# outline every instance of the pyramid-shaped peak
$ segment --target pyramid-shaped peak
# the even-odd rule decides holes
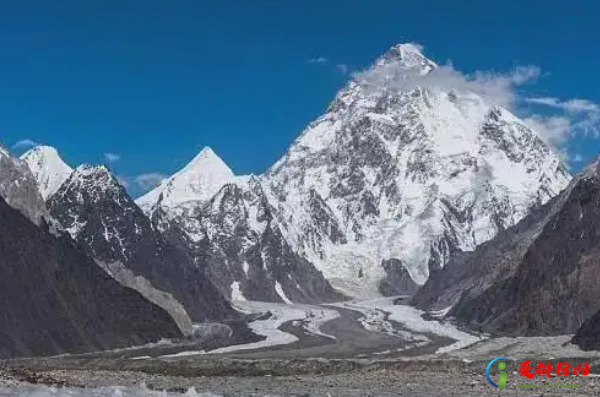
[[[208,146],[204,146],[197,156],[198,157],[208,158],[213,157],[218,157],[212,148]]]
[[[210,199],[222,186],[235,180],[236,177],[231,169],[210,147],[204,147],[185,167],[170,177],[153,190],[136,200],[139,206],[146,211],[147,211],[160,201],[161,205],[171,208],[189,202],[206,201]]]
[[[438,67],[436,63],[427,58],[423,53],[423,48],[421,45],[414,43],[403,43],[392,47],[376,62],[376,66],[380,66],[391,65],[400,66],[407,69],[419,69],[426,73]]]
[[[190,163],[189,163],[179,172],[177,174],[184,172],[188,172],[193,170],[197,170],[203,173],[209,172],[210,173],[217,173],[224,176],[226,175],[233,176],[233,172],[229,167],[211,148],[207,146],[202,149],[193,159]]]
[[[401,43],[391,47],[390,52],[396,52],[399,56],[404,57],[411,57],[411,56],[424,58],[423,52],[423,48],[420,44],[414,43]]]

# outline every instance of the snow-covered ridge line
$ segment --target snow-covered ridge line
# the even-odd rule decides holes
[[[37,181],[41,193],[44,200],[46,200],[55,193],[74,170],[62,160],[55,148],[48,146],[38,146],[21,155],[21,160],[26,163]]]

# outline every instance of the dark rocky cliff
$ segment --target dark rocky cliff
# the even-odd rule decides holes
[[[146,300],[135,291],[124,288],[107,274],[66,235],[58,237],[50,231],[45,223],[38,227],[0,198],[0,357],[37,356],[120,348],[157,341],[163,338],[177,338],[182,336],[176,324],[166,312]]]

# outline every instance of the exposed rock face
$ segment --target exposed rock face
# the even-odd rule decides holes
[[[33,222],[39,224],[47,213],[44,201],[38,189],[37,183],[26,164],[12,157],[5,149],[0,146],[0,196],[11,206],[19,210]]]
[[[405,267],[399,259],[390,259],[383,261],[382,266],[387,275],[385,279],[382,280],[379,286],[381,293],[388,296],[397,295],[411,295],[417,292],[420,286],[413,281]]]
[[[584,350],[600,350],[600,311],[599,311],[585,321],[581,328],[577,332],[572,341],[573,343],[578,345]]]
[[[259,180],[253,176],[235,176],[226,164],[209,148],[205,148],[187,166],[137,201],[150,217],[155,225],[171,243],[192,254],[198,267],[205,268],[212,281],[224,295],[233,300],[259,300],[281,302],[313,302],[339,300],[344,298],[335,291],[311,263],[294,252],[282,235]]]
[[[235,312],[205,275],[203,268],[196,266],[193,260],[185,253],[167,242],[163,236],[154,229],[150,221],[130,197],[114,176],[103,166],[95,167],[83,165],[77,168],[50,199],[48,205],[52,216],[56,218],[77,242],[96,260],[111,267],[111,264],[120,263],[136,276],[142,276],[154,287],[169,294],[181,303],[193,321],[218,320],[235,315]],[[177,305],[168,304],[173,308]]]
[[[475,251],[469,252],[456,251],[451,255],[447,264],[444,268],[433,271],[424,286],[418,290],[413,299],[413,304],[424,310],[438,311],[447,309],[457,304],[455,311],[464,302],[475,300],[485,291],[496,283],[507,279],[513,276],[532,243],[540,234],[550,218],[560,207],[562,202],[560,198],[555,198],[546,205],[533,212],[516,225],[499,233],[495,238],[477,247]]]
[[[136,275],[121,263],[117,262],[106,264],[101,262],[97,262],[102,268],[124,287],[137,291],[148,300],[165,310],[171,316],[178,326],[180,331],[187,337],[194,335],[194,329],[192,321],[184,307],[170,294],[155,288],[147,279],[142,276]]]
[[[446,282],[443,275],[432,280],[428,295],[446,304],[456,304],[449,313],[470,325],[487,331],[523,335],[551,335],[575,333],[586,321],[600,310],[600,226],[600,167],[596,162],[573,181],[563,193],[527,218],[514,229],[482,246],[463,262],[447,268],[457,282]],[[592,345],[588,337],[597,322],[592,317],[579,333],[579,340],[587,346]],[[481,263],[485,268],[475,270]]]
[[[570,176],[557,155],[533,130],[507,110],[494,104],[487,96],[464,87],[449,87],[434,83],[441,68],[424,56],[415,44],[396,45],[339,92],[323,116],[312,122],[278,162],[260,177],[238,177],[209,147],[202,150],[188,165],[136,201],[161,235],[150,239],[163,239],[180,254],[193,257],[196,271],[207,273],[221,292],[231,299],[263,299],[281,301],[308,301],[337,299],[330,282],[354,293],[353,287],[388,294],[414,294],[432,274],[443,273],[450,260],[486,242],[553,198],[569,183]],[[141,264],[129,264],[131,254],[122,239],[120,219],[114,229],[103,223],[104,215],[94,222],[68,208],[80,200],[77,192],[56,214],[74,237],[82,231],[89,236],[75,238],[86,243],[92,255],[103,263],[122,263],[136,274],[145,274]],[[472,277],[455,289],[457,293],[480,276],[485,277],[482,290],[517,269],[509,266],[510,271],[481,273],[484,268],[450,277]],[[139,226],[134,209],[127,209],[125,223],[135,222],[127,233],[136,234]],[[123,206],[121,195],[110,195],[115,204],[103,204],[98,207]],[[152,272],[146,278],[154,284],[165,278]],[[173,285],[155,286],[170,292],[179,300]],[[517,248],[514,256],[525,255],[523,249]],[[55,192],[49,201],[57,205]],[[33,159],[53,157],[37,154]],[[446,281],[436,288],[449,287]],[[120,218],[111,214],[108,219]]]
[[[188,202],[185,208],[180,207],[168,213],[163,209],[154,212],[153,219],[165,234],[194,254],[198,263],[207,263],[207,273],[224,295],[234,300],[252,300],[282,302],[313,302],[339,300],[344,297],[334,291],[322,275],[310,262],[294,253],[283,237],[271,213],[271,209],[264,196],[261,185],[253,176],[249,178],[239,178],[236,182],[225,185],[206,203],[198,202],[195,206]]]
[[[206,268],[217,287],[230,298],[258,297],[271,300],[331,300],[332,288],[320,276],[351,291],[353,285],[384,294],[413,293],[426,282],[431,272],[441,271],[453,255],[474,250],[558,194],[571,178],[558,157],[522,120],[464,87],[449,88],[431,83],[440,69],[416,45],[404,44],[393,47],[368,70],[356,76],[336,97],[325,113],[308,127],[278,162],[259,178],[238,177],[209,147],[202,150],[187,166],[135,201],[168,241],[194,256],[197,268]],[[265,250],[273,250],[279,245],[285,260],[264,259]],[[270,214],[267,221],[259,220],[251,210]],[[304,286],[299,273],[316,275]],[[260,251],[261,265],[251,256]]]
[[[66,236],[58,237],[50,233],[44,221],[39,228],[0,197],[0,358],[19,356],[34,356],[81,352],[120,348],[157,341],[162,338],[177,338],[182,336],[176,324],[166,312],[148,301],[135,291],[123,287],[107,274]]]
[[[567,185],[570,177],[557,155],[522,121],[505,109],[491,105],[475,93],[456,90],[449,91],[425,83],[424,77],[436,72],[437,65],[423,56],[415,45],[400,45],[392,49],[339,93],[325,114],[309,125],[284,156],[260,178],[284,237],[295,251],[315,264],[329,280],[353,281],[362,285],[371,283],[374,288],[393,293],[403,289],[395,284],[407,282],[406,274],[418,285],[424,284],[431,269],[442,268],[455,251],[470,251],[512,225],[557,194]]]

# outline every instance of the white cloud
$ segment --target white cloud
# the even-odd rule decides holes
[[[306,62],[310,64],[314,64],[325,65],[332,67],[335,67],[338,71],[344,75],[345,75],[349,74],[350,70],[350,68],[348,64],[342,63],[335,64],[328,59],[322,56],[314,58],[312,58],[307,60]]]
[[[426,74],[422,74],[420,69],[406,67],[398,63],[390,63],[377,68],[354,74],[355,79],[367,89],[379,90],[383,89],[398,92],[409,91],[418,87],[435,91],[454,91],[460,93],[474,93],[484,98],[489,104],[512,108],[518,98],[516,88],[529,82],[535,81],[540,76],[540,69],[534,66],[518,67],[509,73],[504,74],[485,71],[478,71],[472,74],[465,74],[455,69],[452,64],[443,65]]]
[[[562,132],[563,138],[560,143],[564,143],[571,136],[579,134],[598,136],[600,131],[600,106],[587,100],[579,99],[562,100],[554,97],[534,97],[523,100],[527,103],[546,107],[552,109],[561,114],[560,116],[553,115],[549,116],[533,116],[542,121],[547,125],[554,118],[562,118],[568,121],[568,129]],[[552,132],[545,130],[539,130],[543,134],[552,134]]]
[[[130,183],[128,178],[126,176],[118,175],[116,177],[119,183],[126,189],[130,187]]]
[[[541,75],[540,67],[533,66],[520,66],[507,73],[501,73],[489,71],[478,71],[467,74],[456,69],[450,62],[427,73],[420,68],[412,68],[397,62],[390,62],[377,67],[353,74],[354,79],[366,89],[390,91],[391,94],[422,88],[432,91],[453,92],[460,94],[477,94],[488,104],[501,106],[521,117],[526,123],[537,131],[543,139],[557,147],[559,151],[565,153],[564,146],[571,137],[582,134],[600,136],[600,106],[587,100],[578,98],[570,99],[561,99],[553,97],[538,97],[530,94],[534,84]],[[532,113],[532,105],[546,107],[541,114]],[[419,45],[415,50],[423,50]]]
[[[328,59],[322,56],[319,56],[319,57],[309,59],[305,62],[309,63],[318,64],[323,64],[328,63]]]
[[[104,153],[103,156],[106,162],[110,164],[117,162],[121,159],[121,156],[117,154],[113,153]]]
[[[573,99],[565,101],[561,101],[559,98],[551,97],[533,97],[531,98],[526,98],[525,101],[532,104],[542,105],[554,108],[563,110],[567,112],[574,113],[583,113],[590,112],[597,113],[600,111],[600,107],[596,104],[592,102],[586,100],[580,99]]]
[[[336,67],[341,73],[345,75],[348,74],[349,70],[349,66],[345,64],[337,64]]]
[[[163,180],[167,178],[167,176],[163,174],[157,173],[145,173],[147,174],[142,174],[135,177],[134,181],[142,190],[147,191],[152,189],[159,185]]]
[[[12,148],[15,149],[28,149],[39,145],[40,144],[35,141],[30,139],[23,139],[18,141],[14,144]]]
[[[529,127],[538,132],[545,141],[557,147],[562,146],[571,137],[574,126],[570,118],[565,116],[557,115],[550,116],[532,115],[523,120]]]

